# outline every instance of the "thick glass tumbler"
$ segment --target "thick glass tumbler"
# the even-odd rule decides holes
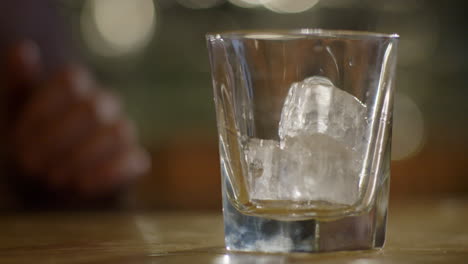
[[[274,252],[310,252],[380,248],[384,245],[389,186],[393,88],[398,36],[363,32],[303,29],[292,31],[255,32],[232,32],[207,34],[207,42],[210,58],[219,137],[226,246],[228,250]]]

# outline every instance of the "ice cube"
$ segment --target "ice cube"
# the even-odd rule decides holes
[[[282,177],[289,179],[284,181],[282,185],[283,188],[289,189],[290,196],[285,198],[297,201],[322,201],[337,204],[351,204],[355,202],[358,197],[359,171],[359,162],[356,162],[358,158],[352,150],[332,137],[319,133],[315,134],[299,134],[294,137],[288,137],[285,141],[284,147],[282,153],[297,164],[290,169],[291,173],[289,176],[287,172]]]
[[[246,151],[246,156],[248,168],[248,182],[250,198],[259,200],[324,201],[331,203],[348,204],[356,200],[358,192],[358,170],[352,150],[348,148],[333,138],[322,134],[301,134],[286,140],[284,149],[279,147],[279,142],[273,140],[253,139],[249,141]]]
[[[352,148],[357,148],[362,142],[363,129],[365,128],[366,106],[353,96],[346,92],[334,86],[330,80],[324,77],[318,76],[313,76],[291,86],[283,106],[279,127],[279,136],[282,141],[287,137],[294,137],[300,133],[321,133],[330,136]]]
[[[280,158],[282,152],[277,141],[252,138],[248,143],[245,152],[248,170],[247,181],[251,198],[264,200],[273,199],[277,196],[278,190],[278,165]]]
[[[248,170],[247,177],[250,199],[267,200],[318,201],[336,204],[344,204],[351,205],[357,201],[359,194],[359,180],[362,164],[364,147],[363,136],[366,125],[366,107],[358,99],[344,91],[335,87],[331,81],[324,77],[314,76],[291,86],[284,104],[279,125],[279,135],[280,141],[260,139],[252,139],[248,142],[245,152]]]

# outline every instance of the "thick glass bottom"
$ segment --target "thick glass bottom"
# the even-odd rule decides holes
[[[358,216],[351,216],[331,221],[306,220],[296,221],[281,221],[254,216],[244,215],[234,208],[224,192],[223,199],[226,249],[234,251],[279,252],[319,252],[349,250],[382,249],[385,240],[388,192],[388,178],[380,186],[374,205],[370,211]]]

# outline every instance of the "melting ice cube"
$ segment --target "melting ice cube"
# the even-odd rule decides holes
[[[330,80],[324,77],[314,76],[291,86],[283,107],[279,127],[279,134],[280,142],[272,140],[253,139],[248,142],[245,153],[248,166],[248,182],[252,199],[269,200],[318,201],[342,204],[353,204],[358,199],[359,181],[359,176],[362,164],[364,147],[363,136],[366,125],[366,107],[355,97],[335,87]]]
[[[294,137],[300,134],[305,134],[320,133],[330,136],[352,148],[355,148],[361,144],[366,114],[366,107],[358,99],[346,92],[334,86],[330,80],[324,77],[318,76],[306,78],[303,82],[295,83],[290,88],[281,113],[281,117],[279,125],[279,134],[281,141],[288,137]]]
[[[281,151],[277,142],[273,140],[266,140],[253,138],[248,143],[245,153],[248,166],[248,184],[250,188],[251,198],[256,199],[272,199],[272,193],[278,193],[278,184],[270,185],[270,183],[276,183],[279,181],[278,164],[280,160]]]

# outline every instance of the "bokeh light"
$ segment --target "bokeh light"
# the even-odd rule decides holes
[[[281,13],[298,13],[303,12],[308,10],[314,6],[320,1],[318,0],[296,0],[292,1],[288,0],[267,0],[269,1],[264,1],[263,4],[266,8],[274,12]]]
[[[155,6],[152,0],[136,0],[132,1],[122,0],[88,0],[83,11],[81,19],[81,27],[84,39],[91,50],[100,55],[105,56],[120,56],[134,53],[142,49],[151,39],[154,33],[156,24],[156,17]]]
[[[392,160],[401,160],[406,159],[418,153],[424,144],[425,140],[424,122],[422,114],[417,104],[408,96],[401,93],[397,93],[394,105],[394,116],[392,150]]]
[[[252,8],[257,7],[263,5],[261,4],[267,0],[228,0],[231,4],[244,8]]]
[[[213,7],[218,5],[224,2],[223,0],[177,0],[178,3],[183,6],[187,8],[194,9],[205,9]]]

